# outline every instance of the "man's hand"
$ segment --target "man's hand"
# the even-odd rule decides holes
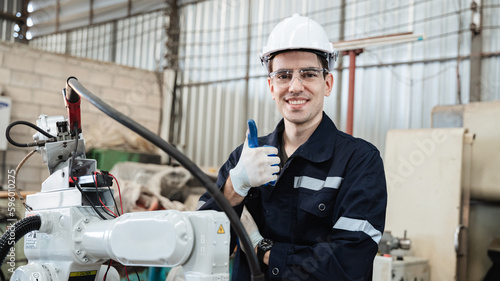
[[[253,146],[256,141],[257,135],[257,130],[254,122],[252,126],[249,121],[249,129],[250,133],[245,141],[240,158],[236,166],[229,171],[234,191],[245,198],[250,188],[260,186],[277,180],[277,174],[279,171],[279,166],[280,160],[278,156],[278,148],[270,146],[258,147],[249,147],[249,139]]]

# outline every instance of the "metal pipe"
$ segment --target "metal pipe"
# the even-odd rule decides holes
[[[340,124],[341,120],[341,115],[339,114],[341,111],[342,89],[343,85],[342,79],[343,75],[342,66],[343,68],[343,56],[339,56],[337,63],[337,67],[335,69],[337,72],[337,81],[333,81],[337,84],[336,91],[335,124]],[[340,21],[339,28],[339,41],[345,40],[345,29],[346,7],[346,0],[342,0],[341,3]],[[332,72],[331,68],[329,72]]]
[[[350,61],[349,66],[349,77],[348,100],[347,118],[346,125],[346,133],[352,136],[353,132],[353,126],[354,104],[354,95],[355,81],[356,59],[357,55],[364,51],[361,49],[357,49],[353,50],[345,51],[349,56]]]
[[[249,92],[250,70],[250,59],[252,55],[251,51],[251,47],[252,39],[251,41],[252,29],[252,1],[250,0],[248,3],[248,11],[247,18],[248,16],[247,32],[247,36],[246,40],[247,44],[246,49],[246,57],[245,82],[244,97],[245,101],[243,109],[243,116],[245,120],[249,118],[248,109],[250,101]],[[246,131],[246,128],[243,128],[242,132]]]
[[[16,15],[0,11],[0,19],[4,19],[15,22],[21,25],[25,24],[26,20],[20,17],[16,17]]]

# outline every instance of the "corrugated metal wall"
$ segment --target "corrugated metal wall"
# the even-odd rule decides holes
[[[150,70],[163,70],[163,60],[166,38],[164,30],[169,20],[164,11],[168,8],[167,1],[161,0],[151,0],[147,1],[137,0],[132,1],[122,0],[103,0],[99,1],[77,0],[58,1],[54,0],[31,0],[27,9],[31,11],[28,18],[32,25],[29,30],[29,35],[33,37],[29,45],[45,50],[58,53],[64,53],[73,56],[117,63],[118,64]]]
[[[260,65],[259,53],[273,27],[282,19],[296,13],[309,16],[324,26],[332,42],[407,32],[427,35],[424,41],[379,47],[370,47],[357,57],[355,92],[354,135],[371,141],[384,153],[385,134],[391,128],[425,128],[430,126],[431,113],[433,106],[468,102],[470,89],[471,17],[471,0],[418,0],[394,1],[346,0],[340,1],[314,0],[177,0],[180,16],[180,30],[169,29],[170,34],[180,34],[179,42],[168,42],[170,46],[179,46],[179,64],[173,108],[165,108],[165,115],[172,116],[173,126],[163,124],[164,130],[169,132],[168,139],[198,164],[204,166],[220,166],[234,147],[243,141],[248,117],[256,119],[260,136],[271,132],[281,117],[271,99],[267,84],[266,70]],[[83,27],[37,38],[32,44],[48,50],[154,70],[164,61],[166,36],[162,28],[168,28],[169,20],[161,10],[153,13],[87,27]],[[482,45],[481,99],[487,101],[500,99],[500,16],[500,0],[483,0]],[[325,99],[325,111],[336,123],[341,130],[345,129],[349,72],[349,60],[341,57],[334,72],[335,85],[331,96]]]
[[[222,164],[233,149],[244,140],[247,119],[252,117],[256,121],[260,135],[270,133],[281,118],[272,100],[267,85],[267,74],[259,59],[259,53],[273,27],[284,17],[303,11],[324,9],[321,5],[314,7],[320,2],[306,1],[204,1],[200,3],[183,5],[181,10],[182,18],[180,49],[181,71],[178,81],[183,107],[182,116],[178,119],[176,139],[185,153],[197,163],[204,166],[218,166]],[[338,20],[328,26],[330,34],[336,34],[339,26]],[[341,9],[332,7],[329,15],[338,15]],[[323,14],[317,17],[327,19]]]
[[[155,11],[109,22],[68,30],[64,32],[50,34],[43,36],[37,37],[30,41],[30,45],[45,50],[58,53],[64,53],[72,56],[117,63],[118,64],[150,70],[163,70],[163,57],[165,49],[164,47],[166,38],[165,36],[164,27],[168,21],[164,11]]]
[[[485,3],[485,8],[483,8],[483,26],[482,30],[483,42],[483,52],[487,56],[483,58],[482,63],[481,92],[481,99],[487,101],[500,100],[500,57],[498,54],[500,51],[500,0],[489,0]]]
[[[426,35],[427,40],[390,46],[368,48],[357,57],[355,93],[354,135],[372,141],[383,153],[386,131],[393,128],[430,128],[431,109],[437,105],[452,104],[469,101],[469,61],[471,33],[469,27],[471,20],[470,1],[462,0],[367,1],[359,0],[344,1],[258,0],[233,1],[229,0],[212,0],[208,1],[181,1],[180,74],[178,78],[178,95],[182,110],[178,113],[174,140],[185,153],[197,163],[204,166],[218,166],[223,163],[232,149],[243,141],[247,118],[256,119],[260,135],[269,133],[281,117],[270,97],[266,79],[266,71],[260,64],[258,57],[270,31],[282,18],[298,13],[312,18],[324,26],[332,42],[406,32]],[[349,75],[348,71],[349,61],[347,57],[338,64],[338,70],[333,72],[337,84],[331,96],[325,99],[325,112],[335,121],[340,129],[345,129]],[[483,39],[484,52],[500,52],[498,8],[500,0],[484,1],[483,22]],[[499,99],[499,58],[497,54],[483,58],[483,100]],[[341,12],[345,12],[345,22],[341,21]],[[344,31],[344,39],[339,36]]]
[[[101,0],[97,1],[91,0],[25,0],[29,2],[28,6],[29,18],[28,22],[30,27],[29,31],[33,38],[63,31],[70,30],[97,24],[104,23],[153,11],[157,11],[167,8],[169,1],[163,0]]]

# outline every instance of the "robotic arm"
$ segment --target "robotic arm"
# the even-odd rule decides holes
[[[108,187],[113,183],[107,175],[101,175],[97,180],[94,174],[97,166],[95,160],[85,158],[85,144],[81,130],[79,105],[80,99],[68,86],[63,92],[69,118],[41,115],[37,121],[39,132],[34,135],[34,144],[48,167],[50,175],[42,184],[41,192],[27,196],[27,204],[33,209],[26,213],[27,219],[37,215],[38,226],[34,227],[35,231],[25,231],[25,242],[24,251],[29,263],[16,269],[12,276],[12,280],[49,281],[83,281],[102,280],[104,262],[111,259],[130,266],[153,266],[170,267],[182,265],[184,269],[186,280],[229,280],[229,265],[230,223],[225,213],[212,211],[180,212],[171,210],[150,212],[128,213],[114,218],[111,212],[117,213],[113,205],[113,193]],[[9,240],[16,229],[10,229],[0,240],[1,253],[6,252],[3,246],[12,247],[11,243],[1,243]],[[109,212],[103,212],[104,206]]]
[[[27,214],[29,216],[35,214],[40,215],[42,223],[39,231],[32,232],[25,236],[25,254],[29,261],[27,265],[17,268],[10,280],[56,281],[69,280],[97,280],[96,276],[103,275],[101,271],[106,268],[100,266],[109,258],[128,266],[149,266],[172,267],[183,264],[186,280],[229,280],[228,264],[229,240],[229,222],[223,213],[213,211],[199,212],[181,212],[170,210],[149,212],[129,213],[111,220],[102,220],[96,217],[89,208],[75,206],[61,209],[34,211]],[[74,277],[86,277],[80,279]]]

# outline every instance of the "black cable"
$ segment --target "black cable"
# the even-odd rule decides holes
[[[30,127],[36,130],[53,141],[57,139],[56,137],[50,134],[39,127],[29,122],[25,121],[15,121],[8,125],[7,129],[6,130],[6,137],[9,142],[13,145],[19,147],[24,147],[37,146],[38,144],[37,142],[31,143],[19,143],[13,140],[10,136],[10,131],[14,126],[19,125],[25,125]]]
[[[109,216],[113,218],[115,218],[118,216],[112,213],[107,209],[106,208],[105,206],[99,205],[99,208],[105,213]],[[102,201],[101,197],[100,197],[98,189],[98,187],[96,187],[95,192],[96,190],[96,195],[98,199],[101,199],[100,202]]]
[[[112,196],[111,196],[114,203],[115,208],[116,210],[116,214],[119,216],[121,216],[121,214],[116,202],[114,195],[114,194],[111,190],[110,185],[108,185],[106,180],[104,178],[104,182],[105,182],[107,187],[109,191]],[[107,177],[108,173],[109,172],[105,172],[103,176],[103,177]],[[100,173],[103,174],[103,172]]]
[[[79,184],[79,183],[76,182],[76,178],[75,178],[71,176],[70,177],[73,181],[75,185],[75,186],[85,198],[86,198],[90,205],[99,216],[100,217],[104,220],[107,220],[107,218],[102,215],[92,203],[92,202],[88,196],[81,188]]]
[[[70,87],[81,96],[87,100],[100,110],[112,118],[141,136],[164,151],[175,159],[189,171],[193,174],[193,176],[201,182],[211,195],[220,208],[225,212],[231,224],[231,226],[236,233],[240,240],[240,244],[247,254],[248,262],[252,280],[264,280],[264,276],[260,268],[260,265],[247,233],[242,225],[239,217],[233,208],[218,188],[206,174],[195,164],[191,160],[170,144],[157,135],[135,121],[113,108],[97,97],[80,84],[78,80],[74,77],[67,78],[67,88]]]
[[[112,260],[109,260],[108,266],[104,275],[103,280],[104,281],[106,281],[107,275],[109,270],[111,266]]]
[[[111,196],[114,203],[115,208],[116,212],[117,215],[120,216],[121,216],[121,214],[116,202],[115,197],[114,199],[114,194],[111,190],[111,189],[109,185],[107,185],[108,190],[112,196]]]
[[[113,201],[115,208],[116,215],[119,216],[121,215],[120,210],[119,210],[115,199],[114,196],[113,192],[111,190],[110,185],[107,184],[106,178],[108,177],[109,173],[110,172],[105,171],[101,171],[100,175],[101,174],[103,178],[103,181],[106,185],[110,194],[112,195],[111,197]],[[96,186],[97,177],[97,173],[95,178],[94,183]],[[96,188],[97,190],[97,185]]]
[[[39,230],[41,226],[41,217],[38,215],[27,217],[17,222],[11,227],[1,236],[0,241],[0,265],[2,265],[9,252],[15,243],[21,239],[25,235],[30,232],[35,230]]]
[[[138,273],[135,267],[132,267],[137,277],[137,280],[140,281],[140,278]]]
[[[77,151],[78,144],[79,138],[79,134],[76,134],[75,144],[75,148],[72,156],[69,168],[69,176],[73,181],[75,185],[75,186],[85,198],[86,198],[90,205],[94,210],[103,220],[107,220],[107,218],[102,215],[97,209],[92,202],[86,193],[84,193],[76,179],[73,176],[73,166],[74,164]],[[77,132],[78,127],[75,123],[74,127]]]
[[[116,217],[118,216],[112,213],[107,208],[107,206],[103,206],[104,204],[104,202],[102,202],[102,199],[100,195],[99,194],[99,190],[97,184],[97,174],[94,174],[93,178],[95,189],[96,195],[102,205],[99,206],[105,213],[112,217]]]

